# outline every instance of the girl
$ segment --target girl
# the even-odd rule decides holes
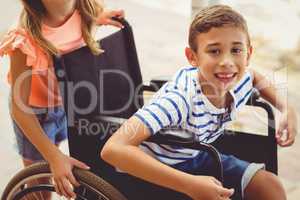
[[[58,91],[58,85],[54,73],[54,69],[51,57],[54,55],[60,55],[87,45],[94,54],[99,54],[101,50],[92,36],[92,31],[95,24],[104,25],[112,25],[118,27],[123,27],[120,23],[112,19],[112,17],[122,18],[124,14],[122,10],[110,11],[104,11],[101,5],[95,0],[21,0],[23,8],[18,27],[8,33],[4,38],[0,46],[0,55],[9,54],[11,61],[10,71],[8,78],[11,85],[11,115],[13,119],[14,128],[19,152],[23,159],[24,167],[38,161],[45,159],[49,164],[54,177],[56,192],[69,198],[76,196],[70,184],[77,186],[77,182],[72,174],[72,169],[74,166],[86,169],[90,168],[83,163],[73,158],[63,154],[58,148],[59,143],[67,137],[65,113],[62,108],[62,100]],[[42,194],[46,198],[51,198],[46,194]]]

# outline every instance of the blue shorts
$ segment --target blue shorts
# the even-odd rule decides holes
[[[54,144],[58,144],[62,141],[67,138],[67,124],[65,112],[61,106],[57,106],[59,107],[56,107],[44,109],[45,111],[40,114],[36,114],[37,117],[45,133],[48,137]],[[13,128],[15,133],[18,152],[25,159],[27,159],[33,161],[39,161],[44,160],[44,159],[37,149],[34,146],[26,137],[23,133],[23,132],[13,120]]]
[[[232,199],[242,199],[244,195],[244,191],[251,179],[255,174],[258,170],[266,168],[264,164],[252,163],[245,161],[239,159],[231,155],[227,155],[221,154],[221,161],[223,166],[224,180],[223,186],[227,188],[234,188],[235,192]],[[171,166],[174,168],[187,173],[197,175],[203,175],[212,176],[216,173],[212,171],[214,165],[212,157],[206,152],[201,151],[196,157],[187,161],[173,165]]]

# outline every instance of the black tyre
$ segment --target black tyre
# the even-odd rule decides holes
[[[52,193],[52,199],[64,199],[56,194],[54,188],[53,183],[32,185],[28,186],[27,183],[42,178],[51,178],[52,176],[48,163],[42,162],[30,166],[22,170],[17,174],[13,177],[6,187],[2,195],[1,200],[13,200],[26,199],[26,195],[30,195],[47,191]],[[75,177],[80,184],[80,186],[74,190],[77,196],[76,200],[77,199],[92,200],[127,200],[120,192],[111,185],[102,179],[91,172],[86,170],[78,169],[74,169],[73,173]]]

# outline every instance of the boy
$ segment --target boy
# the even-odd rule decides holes
[[[285,200],[286,196],[283,188],[276,176],[264,170],[263,164],[251,163],[246,162],[232,156],[221,155],[224,171],[224,186],[214,178],[209,176],[211,163],[209,158],[205,152],[188,149],[177,148],[173,146],[161,145],[145,142],[147,138],[159,131],[171,131],[174,127],[185,130],[185,134],[192,134],[196,136],[198,141],[210,143],[221,135],[227,123],[233,119],[236,113],[247,101],[255,87],[260,90],[261,96],[281,111],[283,115],[277,138],[278,144],[282,146],[290,146],[294,141],[296,130],[296,113],[280,99],[275,97],[275,89],[263,76],[252,70],[247,69],[252,52],[251,45],[246,23],[241,15],[227,6],[219,5],[201,10],[191,24],[189,34],[189,47],[185,51],[186,56],[192,67],[182,68],[172,80],[164,85],[154,96],[150,103],[142,108],[121,127],[109,140],[104,147],[101,153],[102,158],[114,166],[134,176],[155,184],[180,192],[195,200],[208,200],[238,198],[257,200]],[[282,131],[287,129],[287,138],[283,139]]]

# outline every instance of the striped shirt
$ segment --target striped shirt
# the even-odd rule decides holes
[[[199,68],[193,67],[184,67],[178,71],[171,81],[167,82],[153,97],[147,105],[145,105],[135,113],[135,116],[141,120],[148,128],[153,136],[156,133],[164,134],[175,129],[184,130],[184,134],[192,135],[196,140],[201,142],[210,143],[217,139],[223,132],[227,124],[235,118],[236,111],[246,103],[252,92],[253,88],[253,79],[250,72],[246,72],[242,78],[230,92],[233,98],[233,101],[229,109],[221,108],[216,108],[207,98],[202,92],[198,79],[198,72]],[[156,144],[148,142],[143,142],[140,146],[145,152],[166,164],[171,165],[179,163],[195,157],[200,152],[195,150],[165,145]]]

